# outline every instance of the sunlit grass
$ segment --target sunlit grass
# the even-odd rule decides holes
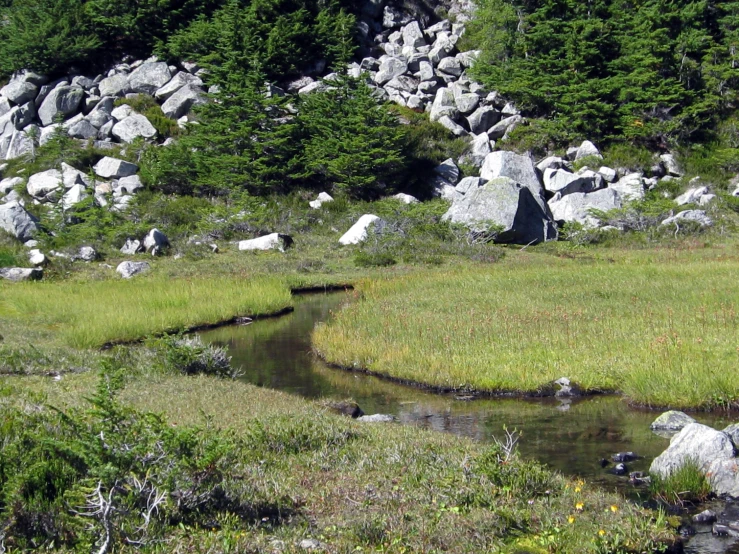
[[[318,327],[314,333],[315,346],[330,362],[445,388],[471,388],[489,391],[537,391],[553,380],[565,376],[589,390],[614,390],[623,392],[634,402],[655,406],[712,407],[729,405],[739,400],[739,384],[734,376],[739,357],[737,337],[739,292],[736,282],[739,261],[732,257],[681,252],[628,254],[611,260],[572,260],[535,255],[485,268],[468,268],[420,273],[397,279],[364,281],[359,288],[364,299],[344,309],[331,323]]]
[[[29,326],[37,326],[59,335],[66,344],[78,348],[98,347],[106,343],[135,340],[153,334],[224,321],[239,315],[261,315],[273,313],[291,305],[290,291],[281,280],[264,277],[248,279],[233,277],[221,277],[182,279],[159,278],[77,282],[23,283],[0,287],[0,318]]]

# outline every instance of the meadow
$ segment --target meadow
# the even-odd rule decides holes
[[[734,377],[739,355],[737,346],[739,291],[735,282],[739,262],[730,244],[722,247],[637,250],[589,250],[576,255],[556,256],[525,252],[507,256],[504,262],[484,267],[469,266],[361,281],[358,287],[362,299],[338,313],[334,320],[315,329],[315,348],[328,362],[447,390],[475,390],[489,393],[516,392],[531,394],[552,393],[551,381],[567,376],[587,392],[621,392],[634,404],[652,407],[721,408],[737,407],[739,385]]]

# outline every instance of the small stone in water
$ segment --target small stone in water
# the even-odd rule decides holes
[[[625,475],[628,471],[628,469],[626,465],[622,463],[620,463],[615,466],[613,470],[614,474],[619,475]]]
[[[704,523],[706,524],[715,522],[718,519],[714,511],[709,510],[705,510],[700,513],[693,516],[692,520],[696,523]]]

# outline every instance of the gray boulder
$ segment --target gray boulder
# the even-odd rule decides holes
[[[712,219],[702,210],[686,210],[666,219],[660,223],[663,225],[679,225],[680,223],[691,222],[695,222],[704,227],[708,227],[713,225]]]
[[[484,185],[485,182],[486,181],[479,177],[465,177],[456,185],[455,190],[462,194],[466,194],[470,192],[475,190]]]
[[[157,91],[170,81],[172,77],[167,63],[163,62],[153,62],[143,64],[131,73],[128,77],[128,87],[131,92],[136,93],[143,93],[154,96]]]
[[[600,174],[606,182],[611,183],[615,182],[618,177],[616,170],[605,166],[601,166],[598,170],[598,174]]]
[[[150,269],[150,265],[146,262],[141,262],[125,261],[117,265],[116,272],[120,274],[123,279],[128,279],[136,275],[147,271]]]
[[[142,137],[145,139],[149,139],[153,138],[157,135],[157,131],[146,117],[140,114],[133,114],[114,125],[111,132],[115,138],[127,143],[131,143],[137,138]]]
[[[143,247],[140,241],[128,238],[122,248],[120,248],[120,252],[125,255],[133,255],[143,251]]]
[[[453,91],[448,88],[440,88],[437,92],[431,108],[430,117],[431,121],[438,121],[442,117],[447,116],[453,120],[457,118],[459,114]]]
[[[329,194],[325,192],[320,192],[315,200],[309,202],[309,206],[314,209],[318,209],[325,203],[329,203],[335,201]]]
[[[118,180],[118,185],[116,189],[129,194],[133,194],[137,192],[143,188],[143,185],[139,176],[137,175],[133,175],[131,176],[123,177]]]
[[[79,250],[77,256],[73,259],[81,260],[87,262],[91,262],[96,260],[98,256],[98,252],[92,247],[88,246],[82,246]]]
[[[579,146],[576,152],[574,157],[575,161],[588,157],[592,157],[603,158],[596,146],[591,142],[586,140]]]
[[[433,172],[436,179],[443,181],[452,186],[456,185],[459,181],[460,171],[458,167],[452,158],[448,158],[434,168]]]
[[[38,117],[44,126],[52,125],[59,116],[64,117],[77,112],[84,97],[85,93],[83,89],[79,87],[61,86],[52,90],[45,99],[38,110]]]
[[[398,57],[388,57],[382,61],[379,69],[375,75],[374,79],[375,83],[381,86],[392,80],[394,78],[405,74],[408,70],[408,65],[404,60]]]
[[[605,182],[601,176],[591,171],[572,173],[564,169],[546,169],[544,172],[544,186],[547,191],[554,194],[559,193],[560,197],[577,192],[586,193],[595,191],[605,186]]]
[[[238,247],[240,251],[246,251],[259,250],[263,251],[270,250],[276,250],[283,252],[293,244],[293,239],[288,235],[277,233],[273,233],[254,239],[246,240],[238,242]]]
[[[502,243],[528,244],[557,239],[557,233],[550,214],[540,195],[532,192],[532,187],[517,182],[508,177],[497,177],[480,187],[456,198],[444,216],[445,220],[466,225],[474,232],[488,232],[491,224],[501,228],[495,240]]]
[[[536,168],[543,174],[547,169],[569,169],[568,162],[560,157],[554,156],[550,156],[545,158],[536,164]]]
[[[67,131],[71,137],[86,140],[97,137],[98,130],[87,118],[80,121],[69,127]]]
[[[426,46],[426,41],[423,33],[417,21],[413,21],[402,28],[402,37],[404,46],[409,46],[415,49],[421,47]]]
[[[392,198],[399,201],[404,204],[416,204],[420,201],[415,197],[411,195],[403,193],[399,193],[391,197]]]
[[[75,184],[62,196],[62,204],[64,209],[68,210],[72,208],[89,197],[89,194],[85,186],[80,184]]]
[[[479,134],[485,132],[498,122],[500,118],[500,114],[492,106],[481,106],[466,118],[471,132],[475,134]]]
[[[479,104],[480,99],[478,95],[471,93],[465,93],[455,97],[455,102],[461,114],[467,115],[473,113],[477,108]]]
[[[611,189],[603,189],[590,193],[573,193],[563,196],[555,195],[548,203],[553,219],[558,222],[574,222],[579,223],[586,227],[594,227],[598,226],[598,220],[590,214],[590,210],[606,211],[622,207],[622,201],[617,192]]]
[[[119,97],[125,95],[129,90],[128,77],[123,74],[116,74],[103,79],[98,85],[101,96]]]
[[[0,89],[0,94],[15,104],[19,105],[31,101],[33,101],[38,93],[38,88],[35,84],[25,81],[15,80]]]
[[[698,203],[702,196],[709,194],[709,189],[705,186],[701,186],[699,187],[694,187],[690,188],[682,194],[675,198],[675,203],[679,206],[690,203]]]
[[[156,91],[155,96],[160,101],[165,101],[180,89],[185,86],[188,85],[199,87],[203,87],[203,81],[198,77],[189,73],[180,71],[168,83]]]
[[[12,177],[8,178],[0,180],[0,195],[4,195],[9,193],[18,185],[23,182],[23,178],[19,177]]]
[[[18,282],[32,280],[40,280],[43,276],[43,270],[39,268],[0,268],[0,278],[2,278],[14,282]]]
[[[640,200],[644,198],[645,194],[643,174],[639,173],[633,173],[624,176],[615,183],[610,184],[609,187],[618,192],[624,201]]]
[[[35,198],[45,198],[51,193],[60,189],[63,185],[63,177],[61,172],[55,169],[51,169],[46,171],[32,175],[28,180],[26,187],[29,195]]]
[[[649,472],[663,477],[667,477],[688,463],[695,463],[704,474],[715,493],[720,495],[739,496],[739,467],[736,460],[734,444],[727,434],[698,423],[690,423],[671,439],[669,447],[653,461]]]
[[[193,106],[200,105],[206,102],[205,97],[201,89],[193,85],[188,84],[181,88],[167,99],[162,106],[162,110],[166,116],[172,119],[178,119],[187,114],[191,110]]]
[[[480,172],[480,177],[486,180],[491,180],[500,177],[507,177],[520,184],[530,187],[533,193],[540,195],[542,191],[540,180],[535,167],[531,158],[525,155],[521,155],[508,151],[498,151],[490,154],[486,157]]]
[[[84,173],[67,164],[62,161],[61,166],[62,183],[65,189],[69,189],[75,185],[81,185],[86,186],[88,178]]]
[[[673,434],[681,430],[686,426],[692,423],[696,423],[696,420],[683,412],[679,411],[671,410],[663,413],[654,420],[650,426],[651,431],[659,432],[672,432]]]
[[[451,57],[447,57],[439,61],[437,69],[443,73],[457,77],[461,76],[464,69],[460,62],[455,58]]]
[[[144,239],[143,244],[145,251],[153,255],[156,255],[162,252],[162,250],[170,245],[168,238],[162,232],[155,228],[149,231]]]
[[[24,207],[17,201],[12,201],[0,205],[0,228],[24,242],[33,238],[33,235],[39,230],[38,221],[33,215],[26,211]]]
[[[469,133],[463,127],[455,122],[451,117],[444,115],[438,119],[438,123],[441,125],[453,134],[458,137],[466,136]]]
[[[739,447],[739,423],[733,423],[724,428],[723,432],[727,434],[730,438],[735,447],[735,449]]]
[[[357,418],[357,421],[368,423],[389,423],[395,421],[395,416],[388,414],[373,414],[371,415],[364,415]]]
[[[673,155],[669,153],[664,154],[660,155],[660,159],[668,175],[679,177],[683,174],[678,164]]]
[[[99,161],[93,168],[96,174],[103,178],[119,178],[134,175],[138,170],[138,165],[118,159],[106,156]]]
[[[487,134],[484,132],[474,137],[469,150],[462,158],[462,162],[470,164],[478,168],[482,166],[488,155],[492,153],[494,144],[495,143],[491,143]]]
[[[517,126],[523,122],[523,117],[519,115],[514,115],[503,119],[488,129],[488,134],[492,140],[497,140],[502,138],[505,136]]]
[[[341,245],[352,245],[361,243],[368,238],[370,229],[373,228],[380,228],[384,223],[382,219],[375,215],[371,214],[366,214],[361,216],[355,224],[338,240]]]

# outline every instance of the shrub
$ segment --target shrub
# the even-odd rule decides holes
[[[230,358],[224,348],[204,344],[199,336],[185,336],[179,335],[166,335],[162,338],[151,341],[152,346],[158,350],[163,358],[163,367],[170,371],[173,371],[187,375],[202,374],[233,378],[238,374],[230,365]]]

